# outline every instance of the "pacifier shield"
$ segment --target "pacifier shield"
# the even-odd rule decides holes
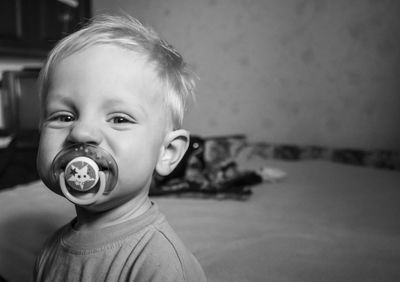
[[[70,161],[67,165],[65,169],[65,181],[67,182],[68,186],[77,191],[84,192],[88,191],[94,187],[97,183],[99,179],[99,168],[97,164],[91,159],[87,157],[81,156],[83,157],[77,157]]]
[[[108,195],[116,186],[118,175],[118,168],[115,160],[110,153],[96,145],[80,143],[71,145],[66,147],[58,153],[53,161],[51,168],[50,186],[55,187],[59,187],[61,191],[68,199],[74,203],[82,205],[89,204],[96,200],[102,195]]]

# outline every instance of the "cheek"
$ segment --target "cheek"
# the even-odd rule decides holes
[[[39,146],[37,158],[37,170],[39,175],[41,179],[45,181],[49,177],[49,173],[52,161],[54,157],[52,156],[53,154],[49,152],[46,148],[47,146],[41,142]]]
[[[138,161],[130,160],[121,160],[119,164],[119,170],[118,185],[115,190],[114,195],[118,195],[124,197],[131,197],[132,195],[136,195],[140,193],[149,187],[153,174],[153,163],[147,159],[137,160]]]
[[[150,152],[148,148],[146,149],[131,151],[126,154],[122,156],[118,160],[121,172],[128,176],[133,174],[138,175],[142,174],[143,175],[151,174],[153,172],[147,172],[153,170],[156,163],[156,159],[153,155],[153,152]]]
[[[61,191],[59,187],[54,185],[51,179],[52,178],[51,173],[51,166],[54,159],[58,151],[52,149],[56,146],[52,146],[52,143],[41,141],[39,145],[37,160],[37,171],[41,179],[48,188],[57,194],[62,195]]]
[[[63,139],[62,134],[58,134],[47,131],[49,130],[44,129],[41,134],[40,138],[40,142],[39,144],[37,162],[38,166],[38,170],[45,170],[50,169],[51,164],[53,160],[58,153],[62,149]]]
[[[159,150],[159,146],[149,143],[134,144],[136,145],[129,148],[131,149],[122,150],[126,153],[123,154],[119,153],[117,157],[117,162],[119,167],[120,175],[120,180],[129,182],[132,181],[137,181],[141,178],[141,181],[148,181],[145,179],[151,178],[158,160]]]

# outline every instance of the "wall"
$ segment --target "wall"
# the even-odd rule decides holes
[[[94,13],[115,12],[126,12],[151,25],[178,48],[193,66],[199,76],[197,105],[187,117],[185,126],[194,134],[215,135],[244,133],[252,140],[263,140],[272,142],[321,145],[339,147],[400,149],[400,81],[400,2],[387,0],[376,1],[362,0],[202,0],[92,0]],[[0,69],[5,65],[0,60]]]
[[[124,11],[151,25],[176,46],[194,66],[199,76],[197,107],[187,117],[186,126],[194,133],[208,135],[244,133],[254,140],[303,144],[314,144],[339,147],[400,149],[400,79],[400,1],[339,0],[335,1],[319,0],[127,0],[112,1],[94,0],[95,13]]]

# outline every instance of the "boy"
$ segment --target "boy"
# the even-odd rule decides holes
[[[176,167],[187,149],[190,134],[181,128],[185,102],[193,92],[194,80],[179,54],[156,34],[129,17],[101,16],[84,28],[62,40],[51,52],[42,70],[39,82],[43,109],[41,128],[41,137],[37,162],[39,175],[48,188],[75,204],[77,217],[61,229],[47,242],[36,263],[34,277],[35,281],[205,281],[204,273],[194,256],[185,248],[154,203],[149,200],[148,193],[154,170],[161,175],[167,175]]]

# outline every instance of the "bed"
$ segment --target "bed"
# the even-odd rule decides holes
[[[153,197],[167,217],[174,228],[201,263],[210,281],[400,281],[400,171],[348,165],[325,160],[307,160],[289,161],[248,156],[239,164],[247,169],[263,166],[286,172],[286,177],[277,181],[265,181],[251,187],[251,195],[245,198],[194,197],[175,195]],[[0,276],[6,281],[29,281],[35,257],[45,239],[59,227],[75,217],[73,206],[62,198],[53,194],[38,181],[3,190],[0,194]]]

